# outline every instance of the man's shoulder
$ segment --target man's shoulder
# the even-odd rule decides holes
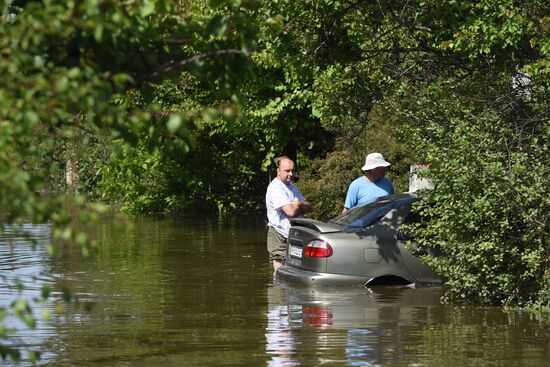
[[[384,182],[386,184],[390,186],[394,186],[393,185],[390,179],[385,176],[383,176],[380,180]]]
[[[350,185],[358,186],[363,184],[367,182],[365,178],[365,176],[360,176],[355,179],[354,179]]]
[[[276,178],[274,178],[270,183],[267,188],[267,193],[275,191],[280,191],[278,190],[284,189],[284,183],[283,183],[279,180]]]
[[[277,179],[278,178],[273,178],[275,179],[272,179],[268,185],[268,187],[269,187],[275,184]]]

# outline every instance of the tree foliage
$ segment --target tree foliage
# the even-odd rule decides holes
[[[442,257],[429,259],[429,263],[448,278],[454,295],[472,301],[487,303],[522,305],[535,302],[545,285],[541,282],[548,268],[548,166],[545,162],[548,156],[548,124],[540,124],[533,115],[522,121],[518,120],[518,111],[506,111],[510,101],[488,105],[478,103],[488,96],[463,95],[449,85],[443,93],[441,89],[426,93],[415,101],[418,121],[413,121],[429,133],[415,136],[415,140],[423,149],[422,154],[430,164],[428,174],[436,185],[435,191],[429,194],[422,211],[430,220],[429,225],[417,228],[416,235],[424,245],[430,244],[442,250]],[[438,113],[443,106],[447,112],[443,114]],[[437,110],[432,109],[436,99]],[[526,117],[527,110],[520,114]]]
[[[430,220],[427,226],[417,229],[416,234],[421,243],[434,245],[442,249],[442,257],[427,260],[431,265],[447,277],[453,291],[448,296],[473,302],[513,305],[542,304],[548,306],[548,194],[548,134],[549,130],[548,87],[548,22],[549,8],[547,4],[532,2],[527,6],[511,2],[499,4],[482,2],[448,10],[456,21],[444,25],[449,31],[435,39],[435,46],[462,61],[446,68],[441,76],[421,89],[414,99],[401,106],[399,111],[411,124],[409,135],[430,167],[428,173],[437,185],[422,211]]]
[[[439,246],[441,256],[426,260],[447,279],[453,290],[448,296],[473,302],[513,305],[542,304],[548,306],[548,175],[549,71],[549,5],[542,1],[467,2],[441,1],[390,2],[332,1],[293,3],[281,0],[265,4],[270,14],[283,14],[284,22],[281,33],[266,41],[259,52],[261,64],[280,80],[286,99],[277,96],[269,106],[283,106],[271,116],[279,117],[279,110],[289,115],[296,90],[306,99],[300,106],[301,125],[313,121],[338,136],[337,150],[307,165],[308,173],[299,183],[321,207],[315,214],[326,217],[338,211],[351,176],[369,151],[376,150],[395,154],[391,159],[397,169],[392,173],[398,181],[407,176],[407,163],[418,161],[430,164],[425,174],[437,184],[421,211],[430,221],[417,229],[415,236],[422,244]],[[297,131],[291,117],[284,124]],[[399,128],[387,130],[392,121]]]
[[[248,14],[259,5],[256,1],[224,1],[200,2],[145,0],[122,2],[103,0],[65,1],[52,0],[32,1],[0,1],[0,71],[2,78],[0,89],[0,203],[3,223],[33,222],[37,223],[52,222],[56,227],[54,234],[56,240],[71,239],[82,245],[88,242],[85,236],[70,228],[71,217],[64,208],[66,196],[51,191],[69,160],[85,157],[100,159],[128,148],[124,144],[137,144],[138,149],[150,149],[153,158],[145,162],[146,167],[163,167],[155,159],[154,147],[141,145],[143,135],[152,143],[162,142],[164,149],[185,151],[193,143],[192,121],[224,115],[225,106],[189,105],[178,104],[176,109],[156,103],[153,91],[161,79],[180,79],[184,70],[202,83],[200,87],[227,99],[249,69],[249,55],[255,46],[257,26]],[[94,190],[97,182],[96,166],[84,158],[88,165],[80,172],[86,175],[79,184],[82,191]],[[81,219],[94,217],[88,211],[82,211]],[[84,204],[84,197],[77,196],[78,204]],[[17,315],[17,304],[10,312]],[[9,354],[15,358],[19,355],[15,351]],[[2,318],[7,311],[0,310]],[[80,145],[73,143],[80,138]]]

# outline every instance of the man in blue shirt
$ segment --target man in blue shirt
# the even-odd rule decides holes
[[[365,165],[361,168],[366,174],[358,178],[351,183],[348,189],[343,211],[344,214],[350,209],[354,207],[367,204],[374,201],[379,197],[395,193],[391,180],[385,177],[386,170],[391,164],[386,161],[381,153],[371,153],[366,156]]]

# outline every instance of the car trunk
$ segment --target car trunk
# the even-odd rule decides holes
[[[292,226],[289,233],[286,260],[285,265],[314,272],[326,272],[327,268],[327,258],[317,258],[304,256],[305,247],[310,241],[322,238],[322,233],[331,233],[340,231],[341,228],[318,221],[300,218],[291,220]]]

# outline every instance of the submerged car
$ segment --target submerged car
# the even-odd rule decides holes
[[[413,210],[413,203],[421,199],[414,194],[401,194],[382,197],[372,203],[352,209],[328,222],[302,218],[291,219],[292,226],[289,233],[285,265],[277,270],[277,277],[283,281],[311,285],[357,285],[368,286],[378,284],[443,284],[442,278],[407,249],[405,245],[410,239],[402,225],[418,220],[419,216]],[[425,253],[433,249],[423,249]]]

